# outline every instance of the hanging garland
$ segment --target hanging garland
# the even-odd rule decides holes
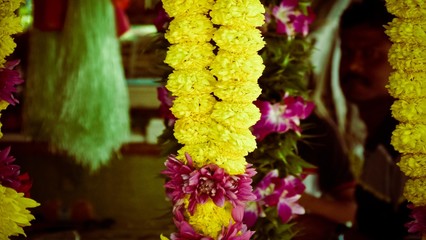
[[[29,197],[29,191],[31,187],[28,174],[20,174],[20,167],[11,163],[16,159],[9,155],[10,147],[0,151],[0,239],[7,239],[11,236],[26,235],[22,227],[30,226],[30,222],[34,217],[27,208],[32,208],[40,205]],[[20,61],[6,62],[5,58],[13,52],[16,45],[11,35],[16,34],[22,30],[20,17],[16,16],[15,11],[23,1],[19,0],[0,0],[0,37],[1,46],[0,47],[0,84],[2,87],[0,90],[0,111],[6,109],[9,104],[14,105],[19,101],[12,96],[16,91],[15,85],[20,84],[23,82],[18,71],[14,69]],[[2,133],[0,131],[0,138]]]
[[[396,16],[393,21],[388,24],[386,32],[393,44],[389,52],[389,61],[394,70],[389,77],[388,89],[391,95],[397,99],[391,107],[393,116],[396,119],[400,122],[394,131],[392,137],[392,144],[402,155],[401,160],[398,164],[400,168],[409,178],[406,183],[404,190],[404,195],[411,204],[413,221],[407,224],[409,228],[408,232],[418,232],[424,235],[426,234],[426,225],[424,221],[426,214],[426,125],[425,117],[426,111],[426,84],[425,80],[426,74],[425,66],[426,62],[426,39],[425,35],[426,27],[426,2],[422,0],[408,1],[387,0],[387,7],[388,11]]]
[[[256,199],[252,192],[251,177],[256,173],[245,160],[245,156],[256,148],[256,141],[249,128],[259,119],[260,114],[253,102],[261,92],[257,82],[263,70],[262,58],[257,53],[264,45],[260,31],[255,28],[263,24],[263,5],[257,0],[232,1],[224,0],[209,0],[185,1],[163,0],[164,9],[173,19],[165,36],[171,44],[165,62],[174,69],[168,78],[166,87],[174,97],[171,111],[176,118],[174,125],[174,135],[180,146],[176,156],[171,154],[166,162],[166,170],[162,172],[169,178],[165,186],[168,194],[173,203],[174,221],[179,231],[171,235],[171,239],[249,239],[254,232],[247,230],[242,220],[246,201]]]
[[[179,203],[179,199],[185,196],[184,191],[192,195],[191,188],[182,191],[182,185],[189,185],[183,176],[191,176],[196,169],[206,164],[218,165],[230,174],[240,174],[244,171],[245,161],[243,157],[249,152],[240,146],[234,146],[229,143],[246,144],[252,142],[252,136],[247,133],[242,134],[241,130],[250,128],[259,148],[247,156],[247,161],[254,164],[260,173],[256,175],[256,200],[247,202],[243,223],[255,230],[254,240],[266,235],[283,239],[291,239],[296,233],[290,229],[293,223],[289,223],[295,214],[304,214],[304,209],[296,203],[305,189],[300,176],[304,167],[313,167],[297,155],[296,142],[302,137],[301,132],[300,120],[304,119],[312,112],[313,104],[304,100],[307,95],[307,74],[310,69],[309,60],[312,45],[306,38],[313,19],[309,1],[283,1],[262,1],[268,21],[260,28],[261,33],[256,29],[243,27],[246,13],[231,3],[225,6],[232,9],[232,15],[224,16],[211,10],[210,15],[215,20],[239,23],[233,27],[222,22],[214,22],[215,26],[222,25],[213,33],[213,41],[219,48],[216,55],[209,68],[204,68],[209,64],[202,62],[200,71],[177,71],[175,67],[195,65],[198,69],[199,63],[174,62],[175,69],[168,77],[166,88],[158,88],[158,97],[162,104],[160,110],[168,126],[159,140],[165,153],[179,152],[178,161],[174,155],[166,162],[167,170],[163,172],[171,179],[166,185],[167,193],[174,203],[175,222],[180,229],[189,229],[190,235],[196,232],[187,222],[182,223],[182,210],[187,204],[190,209],[187,215],[191,214],[194,203]],[[199,28],[210,29],[206,18],[193,15],[186,21],[175,15],[172,22],[167,14],[167,4],[163,1],[166,12],[160,11],[155,23],[159,32],[164,32],[164,26],[170,27],[165,36],[174,45],[173,39],[182,39],[186,43],[196,38],[195,42],[211,41],[201,33],[209,32]],[[263,93],[255,103],[258,110],[249,103],[259,96],[260,90],[256,81],[263,70],[263,60],[267,65],[259,81]],[[255,54],[262,45],[261,37],[267,41],[266,47],[261,52],[261,58]],[[253,123],[246,120],[256,118],[260,109],[262,118],[252,127]],[[247,181],[253,175],[253,170],[246,170],[244,177]],[[200,159],[208,160],[200,163],[194,162],[194,153]],[[180,97],[189,93],[200,93],[184,99]],[[176,50],[176,46],[171,45],[166,60],[170,58],[170,49]],[[239,135],[233,136],[230,130],[239,130]],[[182,232],[171,236],[175,238],[184,236]],[[187,1],[181,1],[175,5],[186,5]],[[213,198],[213,202],[220,202],[221,197]],[[198,33],[188,38],[187,33]],[[200,22],[194,27],[188,23]],[[204,54],[203,61],[210,61]],[[220,146],[220,141],[229,142]],[[190,54],[188,49],[182,56]],[[248,50],[254,51],[251,55],[247,54]],[[206,215],[206,219],[210,219],[212,215]],[[227,155],[230,161],[223,160]],[[220,135],[209,133],[217,131]],[[187,14],[192,11],[181,11]]]

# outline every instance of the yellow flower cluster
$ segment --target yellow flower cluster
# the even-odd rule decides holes
[[[16,46],[12,37],[10,36],[22,31],[21,21],[19,17],[14,12],[21,6],[19,5],[25,1],[23,0],[0,0],[0,44],[0,67],[3,67],[5,62],[5,58],[12,53]]]
[[[26,226],[30,226],[30,221],[34,219],[34,216],[26,209],[36,207],[40,204],[29,198],[25,198],[23,193],[17,193],[13,188],[4,187],[0,184],[0,239],[8,239],[9,236],[16,236],[20,234],[25,235],[25,234],[22,228]]]
[[[264,24],[264,7],[259,0],[163,0],[164,9],[173,19],[165,36],[168,41],[172,44],[168,50],[165,62],[175,70],[169,75],[166,87],[175,98],[171,111],[177,119],[174,128],[174,133],[176,140],[184,146],[178,151],[177,158],[182,161],[186,161],[185,154],[189,154],[192,158],[195,167],[199,168],[209,164],[215,164],[222,168],[230,175],[243,174],[246,170],[247,163],[244,157],[256,148],[256,141],[249,128],[259,120],[260,112],[253,102],[260,95],[261,90],[257,83],[264,69],[263,61],[258,52],[264,45],[261,32],[256,28]],[[224,226],[228,226],[233,221],[231,216],[232,206],[228,201],[223,207],[218,207],[210,200],[204,204],[198,204],[193,215],[186,211],[189,224],[199,233],[212,238],[216,238]]]
[[[415,178],[420,177],[426,177],[426,154],[404,154],[398,164],[401,170],[409,177]]]
[[[189,219],[189,224],[199,233],[206,236],[216,236],[222,230],[223,226],[227,226],[232,218],[231,214],[232,206],[229,202],[226,202],[224,207],[218,207],[213,201],[209,199],[206,203],[198,205],[195,211],[193,216]]]
[[[410,178],[407,182],[404,191],[404,196],[416,206],[426,206],[426,92],[426,4],[425,0],[409,0],[405,1],[393,0],[386,0],[386,4],[388,11],[396,16],[389,24],[386,28],[386,32],[393,44],[389,52],[389,61],[394,71],[390,75],[388,87],[390,94],[394,97],[398,99],[392,106],[392,114],[400,123],[393,132],[392,139],[392,144],[402,155],[401,160],[398,164],[403,172]]]
[[[397,0],[387,0],[386,2],[388,11],[393,14],[402,18],[415,18],[415,19],[423,17],[426,15],[426,10],[424,7],[426,3],[426,1],[424,0],[403,0],[405,1]]]
[[[408,99],[421,98],[424,94],[426,90],[426,81],[423,80],[426,79],[426,72],[413,72],[395,71],[390,74],[389,80],[388,89],[391,95],[396,98],[404,99]]]
[[[408,200],[414,204],[416,206],[426,206],[426,178],[422,177],[420,178],[412,178],[407,180],[404,190],[404,195],[407,196]]]
[[[402,122],[407,122],[419,124],[426,124],[426,98],[414,98],[416,99],[406,100],[403,99],[395,101],[391,108],[394,118]]]

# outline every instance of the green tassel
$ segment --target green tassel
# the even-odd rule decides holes
[[[118,150],[125,141],[129,139],[130,133],[128,92],[124,77],[118,40],[116,36],[114,11],[110,0],[74,0],[69,2],[65,23],[59,43],[57,63],[58,71],[53,84],[55,91],[51,92],[45,92],[40,88],[26,90],[39,90],[38,95],[45,93],[48,98],[43,100],[51,101],[55,106],[50,108],[41,124],[34,125],[49,126],[51,129],[40,127],[38,131],[44,131],[40,136],[49,135],[48,139],[51,146],[56,150],[63,151],[73,157],[80,163],[89,167],[93,170],[106,163],[111,157],[113,152]],[[43,105],[31,106],[36,109],[43,108]],[[51,74],[48,69],[43,69],[46,75]],[[41,55],[39,61],[44,61],[44,55]],[[27,113],[27,118],[32,119],[31,115]],[[43,79],[33,79],[37,82]]]
[[[52,126],[58,118],[60,107],[58,103],[57,91],[58,75],[60,71],[58,64],[58,54],[60,34],[56,32],[42,32],[32,28],[30,36],[29,63],[27,71],[25,87],[26,89],[23,101],[23,124],[24,132],[38,141],[49,142],[52,134]]]

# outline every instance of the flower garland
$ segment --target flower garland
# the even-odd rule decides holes
[[[394,70],[389,78],[388,89],[391,95],[397,99],[392,106],[392,116],[400,122],[394,131],[392,137],[392,144],[402,155],[401,160],[398,164],[400,168],[409,178],[405,185],[404,194],[408,201],[412,203],[412,212],[413,222],[406,225],[409,227],[409,232],[419,232],[426,235],[426,227],[424,223],[426,200],[426,121],[425,123],[426,84],[424,80],[426,76],[425,66],[426,62],[426,39],[424,33],[426,30],[426,6],[423,0],[408,1],[386,0],[386,4],[388,11],[396,16],[388,25],[386,32],[393,44],[389,52],[389,61]]]
[[[171,235],[171,239],[249,239],[254,232],[248,230],[242,222],[245,202],[256,199],[252,192],[251,177],[256,173],[245,160],[245,156],[256,148],[256,141],[249,128],[260,118],[259,109],[252,103],[261,92],[257,82],[263,70],[262,58],[257,53],[264,45],[260,31],[255,28],[264,24],[263,5],[257,0],[242,0],[238,1],[220,0],[163,0],[164,9],[172,19],[165,37],[170,43],[165,62],[174,69],[168,78],[166,87],[174,97],[171,111],[176,119],[174,123],[174,135],[181,148],[177,152],[176,156],[170,155],[166,163],[167,169],[163,172],[169,179],[165,186],[168,194],[173,203],[174,221],[179,231]]]
[[[10,147],[0,151],[0,239],[7,239],[11,236],[24,235],[23,227],[30,225],[30,221],[34,219],[34,217],[27,208],[32,208],[40,205],[29,197],[29,191],[31,184],[27,174],[20,174],[20,167],[12,164],[15,159],[9,155]],[[0,111],[6,109],[9,104],[14,105],[19,101],[12,96],[16,91],[15,85],[20,84],[23,82],[18,71],[14,70],[19,61],[6,62],[5,58],[13,52],[16,45],[11,35],[18,33],[22,30],[21,21],[15,12],[23,1],[21,0],[0,0],[0,34],[0,42],[2,43],[0,47],[0,84],[2,87],[0,90]],[[2,133],[0,131],[0,138]]]

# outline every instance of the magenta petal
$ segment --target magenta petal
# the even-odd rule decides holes
[[[284,223],[288,222],[292,215],[292,210],[288,204],[283,200],[279,200],[281,201],[278,204],[277,211],[278,209],[278,214],[282,222]]]
[[[221,207],[223,206],[225,202],[225,198],[223,193],[221,194],[216,194],[216,195],[212,197],[213,202],[218,206]]]
[[[245,212],[244,206],[235,206],[232,210],[232,215],[233,219],[237,222],[242,222],[244,217],[244,210]]]
[[[279,21],[277,23],[276,32],[279,34],[285,34],[290,35],[290,32],[288,27],[283,22]]]
[[[281,4],[280,4],[282,7],[293,8],[297,7],[299,3],[299,0],[282,0]]]

